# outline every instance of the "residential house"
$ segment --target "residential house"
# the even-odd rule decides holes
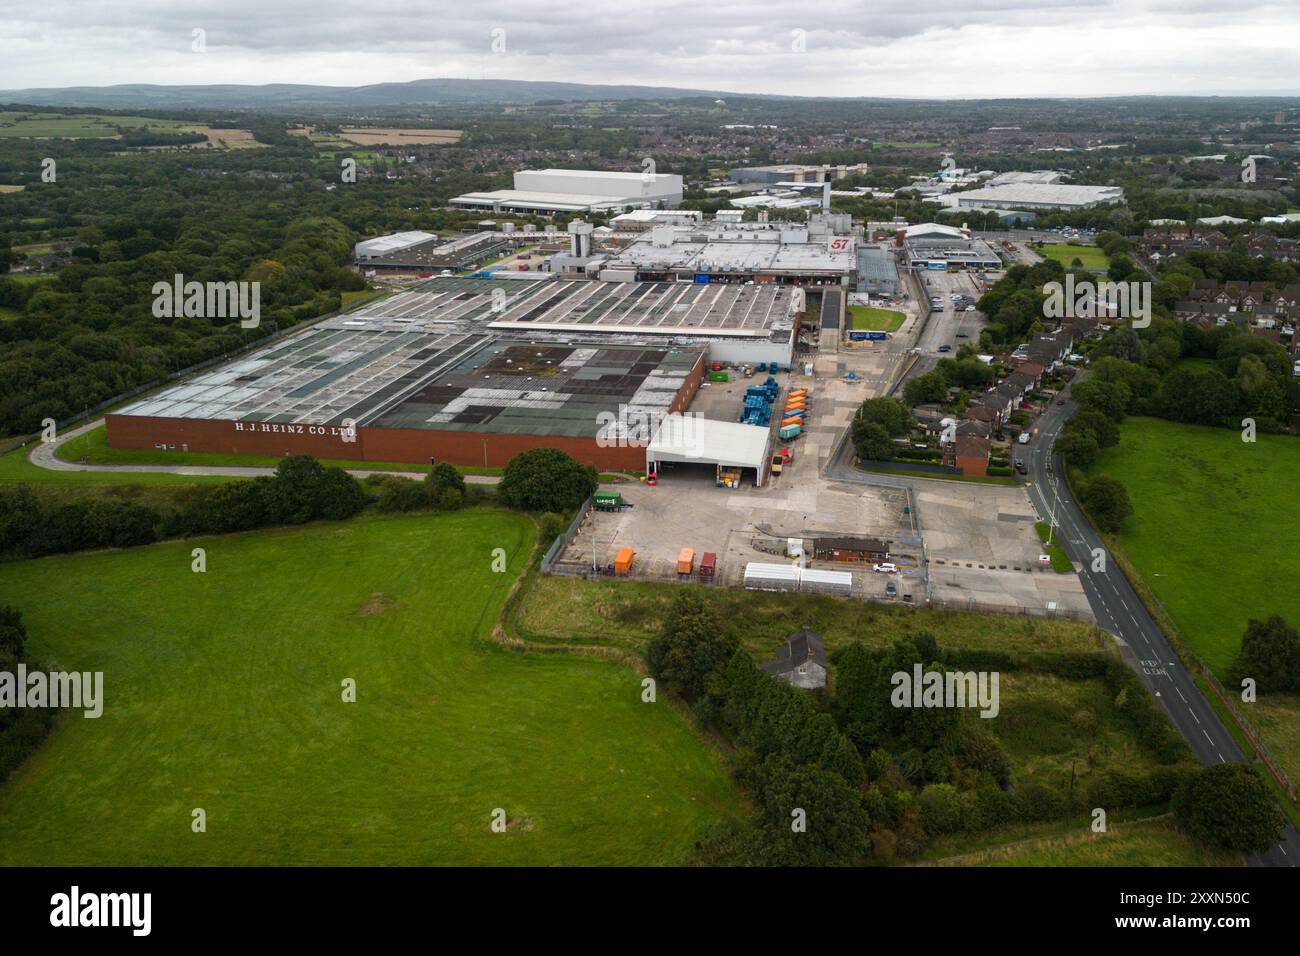
[[[823,640],[819,635],[806,627],[792,634],[785,646],[778,649],[773,660],[762,665],[763,670],[800,688],[813,689],[825,687],[828,667]]]
[[[990,439],[973,435],[959,435],[953,450],[952,464],[959,468],[963,476],[987,476],[991,444]]]

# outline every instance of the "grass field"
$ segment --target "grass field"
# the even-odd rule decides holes
[[[1074,568],[1063,546],[1059,544],[1059,531],[1053,536],[1050,525],[1044,522],[1035,522],[1035,529],[1045,548],[1045,552],[1050,556],[1052,569],[1058,573],[1074,573]]]
[[[25,609],[33,655],[60,667],[104,671],[104,715],[96,721],[70,715],[0,791],[0,865],[299,864],[663,864],[684,860],[704,825],[740,812],[740,796],[711,752],[670,704],[641,704],[639,676],[609,661],[577,655],[518,653],[484,640],[534,542],[532,523],[516,514],[479,510],[438,516],[372,518],[0,566],[0,601]],[[207,574],[192,574],[190,551],[196,544],[207,548]],[[490,572],[491,550],[504,547],[512,573]],[[490,816],[498,806],[508,813],[508,832],[492,833]],[[191,833],[191,810],[206,810],[207,833]],[[340,701],[341,680],[357,680],[357,702]]]
[[[1245,866],[1245,860],[1240,854],[1205,849],[1178,832],[1168,817],[1109,824],[1106,833],[1094,833],[1084,822],[1073,832],[1034,837],[938,860],[930,864],[939,866],[1120,867],[1212,866],[1221,867]]]
[[[904,313],[880,308],[863,306],[848,306],[852,328],[858,330],[882,331],[891,332],[896,331],[903,323],[905,319]]]
[[[38,467],[28,460],[27,455],[30,450],[30,446],[16,449],[0,456],[0,484],[99,484],[112,485],[135,484],[178,484],[202,482],[222,482],[234,479],[222,476],[191,476],[162,473],[134,472],[121,474],[104,472],[74,471],[56,471]]]
[[[119,128],[137,129],[142,127],[171,132],[201,128],[184,121],[159,119],[136,116],[122,116],[99,114],[71,114],[0,111],[0,138],[49,138],[58,137],[81,138],[113,138],[119,135]]]
[[[828,652],[859,640],[871,646],[886,647],[903,635],[929,629],[944,646],[996,649],[1019,653],[1098,650],[1099,645],[1091,627],[1071,621],[891,607],[813,595],[789,595],[701,585],[698,589],[744,637],[744,646],[762,662],[799,627],[808,626],[823,636]],[[588,581],[572,577],[540,576],[524,602],[517,623],[529,635],[546,642],[611,646],[640,651],[658,630],[664,614],[681,585],[634,581]]]
[[[1283,436],[1260,435],[1254,444],[1243,442],[1239,431],[1173,424],[1156,419],[1132,418],[1122,424],[1119,445],[1104,452],[1089,474],[1108,474],[1125,483],[1134,511],[1120,537],[1121,545],[1197,654],[1221,677],[1236,652],[1248,620],[1277,614],[1300,626],[1300,552],[1295,543],[1300,533],[1300,512],[1296,508],[1294,482],[1300,471],[1300,440]]]
[[[1109,268],[1108,258],[1099,247],[1060,243],[1044,244],[1038,251],[1045,257],[1059,262],[1068,269],[1076,258],[1080,260],[1085,271],[1104,272]]]
[[[100,426],[65,442],[57,449],[56,456],[65,461],[101,465],[119,465],[144,464],[275,467],[284,459],[280,456],[239,455],[218,453],[176,452],[112,448],[107,444],[107,426]],[[323,460],[328,465],[361,470],[384,470],[426,472],[430,469],[427,464],[403,463],[378,463],[359,460]]]

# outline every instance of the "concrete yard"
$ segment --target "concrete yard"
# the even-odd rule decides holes
[[[1064,575],[1039,567],[1038,559],[1043,550],[1033,524],[1038,518],[1023,488],[964,483],[921,480],[914,482],[914,496],[930,563],[934,599],[948,604],[998,606],[1045,609],[1053,602],[1058,610],[1088,616],[1088,602],[1077,574]]]
[[[765,488],[755,488],[747,482],[736,490],[716,487],[711,468],[682,466],[663,472],[656,488],[643,484],[617,486],[630,507],[614,513],[592,512],[560,560],[583,565],[612,563],[619,548],[632,547],[636,554],[632,577],[667,580],[676,579],[675,564],[681,547],[694,548],[697,562],[706,550],[718,554],[717,584],[739,586],[747,561],[786,563],[789,559],[761,549],[782,546],[785,538],[856,534],[878,536],[898,542],[907,536],[902,511],[906,492],[820,481],[813,460],[802,461],[797,454],[793,464]],[[854,594],[883,596],[887,575],[873,574],[869,565],[817,561],[813,566],[855,572]]]

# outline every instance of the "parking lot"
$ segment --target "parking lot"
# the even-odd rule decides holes
[[[953,295],[970,296],[974,303],[983,295],[983,281],[994,282],[1002,276],[1001,272],[985,272],[986,280],[979,279],[976,273],[959,271],[949,272],[925,272],[920,278],[919,283],[926,296],[938,296],[942,301],[942,306],[936,305],[917,346],[922,352],[937,353],[945,344],[953,353],[964,343],[977,344],[986,318],[977,311],[956,310],[952,299]]]
[[[1077,575],[1061,575],[1040,565],[1041,544],[1033,525],[1038,518],[1023,488],[964,483],[916,481],[914,493],[930,565],[934,599],[951,604],[1010,606],[1045,609],[1053,605],[1059,610],[1088,614],[1088,603]]]

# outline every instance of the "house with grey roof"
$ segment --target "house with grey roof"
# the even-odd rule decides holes
[[[791,635],[786,644],[778,649],[773,660],[762,665],[762,669],[767,673],[787,681],[796,687],[808,689],[822,688],[826,686],[828,667],[822,638],[810,629],[804,628]]]

